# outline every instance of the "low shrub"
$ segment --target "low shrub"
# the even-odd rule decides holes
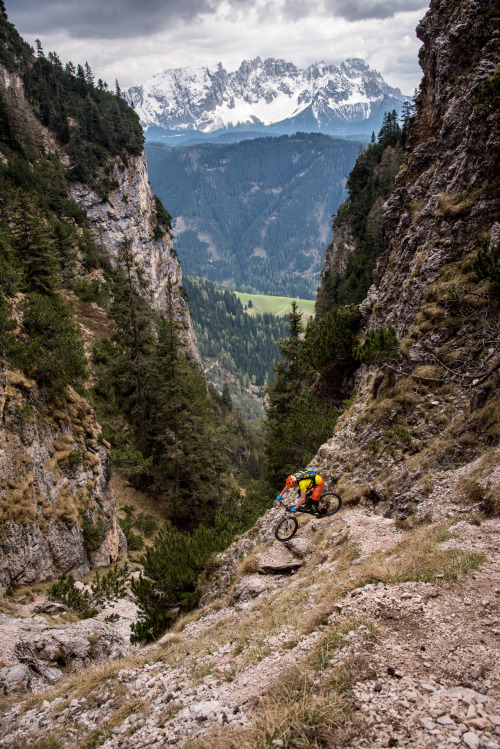
[[[82,531],[84,547],[88,553],[90,553],[98,549],[104,540],[109,528],[109,524],[104,520],[99,518],[95,521],[88,517],[85,517],[82,524]]]
[[[479,279],[485,279],[489,281],[495,296],[500,297],[500,241],[489,248],[487,240],[483,240],[480,244],[477,255],[474,261],[474,269]]]
[[[70,574],[67,576],[63,574],[47,591],[48,598],[61,603],[79,613],[85,618],[92,618],[99,612],[91,603],[91,596],[89,592],[85,590],[80,590],[76,587],[74,577]]]
[[[76,280],[73,284],[73,289],[80,300],[84,302],[94,302],[103,308],[106,308],[109,301],[109,292],[105,284],[97,279],[94,279],[90,282],[83,280]]]

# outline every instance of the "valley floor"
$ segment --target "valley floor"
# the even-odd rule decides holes
[[[370,508],[343,508],[338,516],[302,523],[296,538],[281,545],[270,536],[275,510],[265,516],[269,529],[257,539],[260,545],[241,558],[231,589],[188,618],[154,646],[136,650],[128,657],[70,677],[47,692],[33,695],[23,702],[11,696],[2,708],[0,747],[104,747],[108,749],[177,746],[191,749],[285,747],[383,747],[500,749],[500,671],[497,664],[500,633],[500,518],[478,519],[453,504],[454,516],[405,531]]]

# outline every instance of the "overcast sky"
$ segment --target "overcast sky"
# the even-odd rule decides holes
[[[417,56],[420,43],[415,34],[415,27],[426,11],[428,3],[417,0],[5,0],[8,16],[23,37],[33,45],[36,38],[40,39],[45,52],[56,51],[63,62],[89,63],[95,74],[113,86],[116,77],[122,89],[142,83],[152,75],[167,68],[211,66],[220,61],[228,71],[235,70],[243,59],[274,57],[285,59],[301,67],[321,61],[334,65],[349,57],[361,57],[382,74],[389,84],[411,94],[422,78]]]

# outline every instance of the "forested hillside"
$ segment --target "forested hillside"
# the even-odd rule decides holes
[[[339,208],[333,222],[333,241],[327,251],[321,286],[318,291],[316,314],[320,317],[334,305],[358,304],[364,299],[372,282],[375,264],[384,247],[384,229],[382,209],[384,203],[394,188],[396,176],[404,159],[409,119],[415,107],[407,101],[403,106],[400,122],[395,110],[386,114],[377,140],[373,136],[372,141],[360,155],[347,180],[348,198]]]
[[[176,245],[185,272],[240,291],[258,292],[311,299],[315,296],[322,264],[322,249],[329,240],[331,214],[345,197],[344,179],[354,163],[360,144],[317,134],[299,134],[275,138],[260,138],[230,145],[207,144],[175,149],[153,144],[146,145],[151,183],[173,216]]]
[[[386,114],[379,135],[359,155],[347,179],[348,198],[339,208],[333,224],[333,233],[336,241],[334,257],[330,245],[316,304],[316,320],[307,326],[304,337],[300,337],[299,314],[291,315],[290,338],[281,345],[284,362],[277,369],[278,375],[269,385],[270,404],[266,426],[267,441],[268,475],[271,481],[277,482],[282,465],[287,465],[290,470],[309,461],[322,441],[326,440],[338,413],[347,406],[360,365],[389,360],[397,355],[397,339],[394,328],[381,326],[362,337],[362,316],[357,306],[365,297],[372,280],[375,263],[384,248],[384,232],[382,218],[382,205],[394,187],[396,175],[403,160],[409,120],[413,106],[406,104],[400,126],[396,111]],[[305,411],[313,416],[303,429],[301,415]]]
[[[287,321],[269,313],[252,317],[245,312],[242,304],[233,292],[219,289],[210,281],[184,276],[184,286],[188,295],[191,313],[200,352],[205,365],[207,378],[217,386],[220,391],[225,387],[233,396],[244,416],[250,420],[260,420],[264,417],[263,404],[265,386],[272,375],[274,362],[280,358],[279,339],[285,337],[287,332]]]

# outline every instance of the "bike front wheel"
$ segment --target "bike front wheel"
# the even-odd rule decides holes
[[[327,492],[322,495],[321,500],[327,510],[323,517],[333,515],[337,513],[340,509],[342,505],[342,501],[340,495],[336,493],[331,492]]]
[[[274,530],[274,534],[276,539],[283,542],[291,539],[296,533],[298,526],[298,521],[292,514],[287,513],[277,524]]]

